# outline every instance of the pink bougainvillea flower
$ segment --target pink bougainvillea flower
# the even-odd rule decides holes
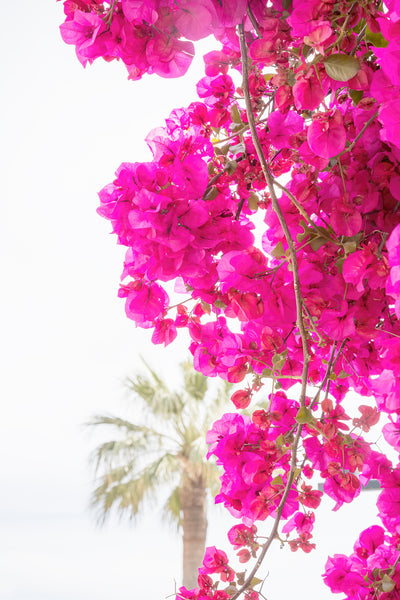
[[[343,197],[335,201],[333,206],[330,220],[333,228],[337,234],[351,237],[355,235],[360,231],[362,224],[362,217],[360,212],[350,199],[344,195]]]
[[[323,54],[324,49],[324,45],[328,44],[332,35],[332,29],[328,21],[324,21],[318,20],[308,35],[304,36],[304,40],[305,44],[315,48]]]
[[[353,419],[353,425],[356,427],[361,427],[364,432],[370,431],[370,428],[378,422],[380,418],[380,412],[376,409],[378,408],[365,405],[361,405],[357,408],[360,411],[362,416]]]
[[[323,575],[324,580],[326,584],[330,588],[333,593],[345,593],[348,597],[353,598],[359,593],[360,589],[368,588],[368,584],[360,573],[354,571],[353,565],[351,561],[346,555],[336,554],[332,557],[329,557],[325,567],[326,571]]]
[[[388,369],[383,369],[378,377],[372,381],[370,385],[371,389],[374,393],[375,398],[379,410],[389,413],[400,411],[400,379],[396,377],[393,371]]]
[[[247,545],[251,546],[255,542],[254,537],[257,530],[256,526],[248,527],[242,524],[238,524],[233,526],[228,532],[228,538],[234,549],[238,549],[242,547]]]
[[[247,0],[217,0],[219,1],[214,3],[216,10],[217,10],[218,20],[223,26],[227,28],[234,27],[243,20],[246,13]]]
[[[120,297],[126,297],[126,302],[125,306],[127,317],[135,321],[137,325],[146,328],[151,327],[156,319],[163,315],[169,300],[168,296],[162,287],[155,283],[150,283],[146,284],[141,281],[134,281],[125,286],[121,286],[119,294]]]
[[[397,225],[392,232],[386,243],[386,245],[388,252],[388,257],[390,270],[390,274],[386,286],[387,293],[393,297],[395,301],[395,310],[396,314],[400,319],[400,225]],[[392,190],[397,194],[397,188]]]
[[[389,78],[393,85],[400,86],[400,39],[397,37],[391,40],[386,48],[374,48],[374,52],[378,58],[384,73]]]
[[[191,0],[180,0],[176,11],[174,15],[174,23],[182,36],[189,40],[196,41],[208,36],[213,33],[213,25],[215,25],[217,18],[215,8],[211,0],[198,0],[194,2]]]
[[[303,37],[307,35],[318,26],[320,11],[320,4],[319,0],[308,0],[307,2],[303,2],[300,0],[295,0],[291,14],[287,19],[288,22],[292,29],[292,35],[298,37]]]
[[[383,141],[388,142],[400,149],[400,98],[396,98],[384,104],[381,109],[378,118],[382,125],[382,128],[380,132],[380,136]]]
[[[369,248],[365,248],[349,255],[345,260],[343,264],[343,276],[345,281],[356,286],[357,291],[364,291],[364,278],[369,265],[372,263],[374,258],[372,252],[367,250]]]
[[[355,551],[360,558],[365,559],[372,555],[379,546],[384,543],[384,536],[385,532],[383,528],[377,525],[373,525],[365,530],[361,533],[358,540],[354,546]]]
[[[176,325],[172,319],[162,319],[157,321],[155,325],[151,340],[155,344],[164,344],[164,347],[168,345],[176,338],[177,334]]]
[[[155,0],[122,0],[122,9],[125,16],[128,21],[144,21],[151,25],[155,23],[158,18],[158,14],[156,8],[156,4]]]
[[[249,55],[251,59],[255,62],[261,63],[266,66],[270,65],[274,63],[276,59],[276,44],[273,38],[269,35],[264,35],[263,38],[256,39],[250,46],[249,51]]]
[[[295,529],[296,529],[297,533],[311,533],[315,521],[315,517],[314,513],[310,512],[309,513],[297,512],[284,526],[282,529],[282,533],[288,533]]]
[[[339,304],[337,308],[324,311],[321,316],[319,322],[322,331],[330,338],[336,340],[343,340],[347,337],[352,336],[355,332],[354,314],[355,310],[354,308],[349,308],[348,303],[344,300],[339,302]]]
[[[250,389],[245,389],[247,390],[239,390],[233,393],[231,397],[231,401],[232,401],[236,408],[241,409],[248,407],[251,401],[251,399],[252,393]]]
[[[98,41],[98,36],[107,29],[101,17],[92,13],[87,13],[76,9],[73,14],[73,19],[65,21],[60,27],[60,30],[63,41],[68,44],[72,44],[76,46],[76,53],[79,60],[84,66],[102,54],[104,50],[104,45]]]
[[[390,417],[391,421],[383,427],[382,433],[385,439],[390,445],[394,447],[397,452],[400,452],[400,416],[398,416],[396,421],[393,420],[391,416]]]
[[[285,114],[283,114],[279,111],[273,111],[268,117],[268,125],[273,146],[277,148],[288,148],[292,147],[290,137],[301,132],[304,127],[304,119],[294,111],[289,111]]]
[[[379,102],[386,102],[392,100],[399,89],[394,85],[387,75],[381,70],[377,70],[373,75],[370,88],[370,92],[373,97]]]
[[[314,71],[312,70],[306,75],[300,75],[297,79],[292,89],[295,106],[298,110],[314,110],[319,107],[325,95],[325,93]]]
[[[346,132],[344,127],[342,114],[338,109],[333,112],[331,111],[324,113],[318,113],[309,127],[307,133],[307,138],[310,148],[319,156],[325,158],[330,158],[337,155],[344,150],[346,141]]]
[[[153,72],[165,78],[173,78],[183,76],[187,71],[193,59],[195,53],[193,43],[188,41],[182,41],[162,33],[153,37],[148,43],[146,47],[146,57]]]
[[[199,569],[199,572],[206,574],[219,573],[222,581],[232,581],[235,575],[234,571],[229,567],[228,562],[228,558],[225,552],[221,550],[219,550],[214,546],[212,547],[207,547],[205,553],[203,561],[204,566]]]

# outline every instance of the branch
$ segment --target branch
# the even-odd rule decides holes
[[[254,115],[252,110],[248,76],[248,65],[247,46],[245,38],[243,22],[239,26],[239,34],[241,53],[241,57],[243,72],[243,90],[246,106],[246,111],[253,142],[255,147],[271,198],[273,208],[278,218],[288,244],[293,270],[293,284],[296,304],[297,324],[302,339],[303,357],[302,386],[300,397],[300,402],[301,406],[305,406],[305,400],[308,372],[308,368],[310,359],[306,331],[303,319],[302,308],[303,301],[301,295],[299,273],[295,245],[289,229],[284,217],[277,198],[274,187],[274,180],[268,165],[261,146],[258,135]]]
[[[302,385],[300,400],[301,406],[305,406],[305,398],[308,374],[309,354],[306,332],[302,312],[302,301],[296,252],[292,237],[276,197],[273,178],[261,147],[252,110],[248,79],[247,48],[244,33],[244,27],[242,22],[239,26],[239,33],[243,71],[243,90],[246,103],[247,116],[253,140],[271,198],[272,204],[285,235],[289,248],[293,269],[293,282],[296,302],[297,322],[303,345],[303,360]],[[231,600],[235,600],[247,589],[251,586],[252,581],[272,543],[276,536],[284,507],[295,477],[297,461],[297,450],[301,437],[303,425],[299,424],[297,430],[295,438],[292,444],[290,469],[283,495],[277,509],[273,527],[256,563],[240,589],[233,595]]]
[[[335,357],[334,357],[337,346],[337,341],[335,341],[332,347],[331,354],[328,362],[327,367],[324,378],[319,387],[317,392],[314,397],[310,405],[311,410],[318,401],[319,396],[325,385],[328,381],[327,394],[329,391],[329,384],[328,380],[334,367],[335,367],[337,361],[346,343],[347,339],[345,339],[342,343]]]
[[[273,526],[269,536],[265,544],[263,545],[262,550],[254,567],[239,590],[232,596],[231,600],[236,600],[244,591],[250,587],[251,583],[263,560],[268,550],[276,536],[283,509],[292,484],[294,480],[297,458],[297,451],[302,431],[303,425],[299,425],[295,439],[292,444],[291,463],[290,469],[285,489],[277,510],[277,512]]]
[[[211,189],[216,181],[224,174],[229,170],[231,166],[230,163],[231,163],[233,159],[229,160],[222,170],[220,171],[210,179],[202,197],[202,200],[204,200],[208,193]],[[241,156],[236,159],[234,159],[237,163],[244,159],[246,157],[242,156]]]
[[[273,183],[285,193],[303,217],[314,230],[315,224],[309,216],[303,207],[294,196],[288,189],[288,188],[281,184],[274,178]],[[330,236],[328,240],[331,240]]]
[[[258,38],[261,38],[262,36],[261,32],[260,31],[258,23],[251,8],[249,4],[247,6],[247,14],[253,26],[254,30],[256,33]]]

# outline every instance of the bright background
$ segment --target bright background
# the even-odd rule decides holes
[[[148,160],[151,156],[143,140],[151,128],[161,125],[171,109],[195,101],[194,84],[201,76],[201,59],[183,80],[164,80],[150,76],[139,82],[128,82],[123,64],[99,62],[84,70],[75,57],[73,48],[62,43],[58,28],[63,19],[61,3],[20,0],[2,5],[1,59],[2,63],[0,189],[2,205],[1,260],[1,378],[2,418],[0,428],[1,484],[0,507],[0,600],[59,600],[160,599],[174,593],[174,579],[179,587],[181,552],[179,537],[162,522],[157,510],[149,510],[136,527],[114,521],[99,530],[88,507],[92,478],[87,459],[97,440],[82,425],[96,412],[124,413],[129,405],[122,383],[125,377],[141,370],[139,352],[174,386],[178,381],[178,364],[185,356],[184,344],[177,342],[166,349],[151,346],[149,332],[137,329],[125,318],[123,302],[116,297],[124,252],[108,234],[111,226],[96,215],[97,191],[110,181],[120,162]],[[295,597],[299,600],[331,597],[319,578],[328,553],[348,552],[361,528],[373,523],[375,492],[367,491],[353,505],[333,514],[330,500],[321,511],[317,553],[307,556],[279,549],[277,543],[262,572],[267,576],[263,591],[269,600]],[[208,544],[228,549],[225,539],[228,519],[213,507]]]

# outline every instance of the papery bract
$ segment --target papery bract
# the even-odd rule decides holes
[[[345,149],[346,133],[343,124],[343,118],[340,110],[336,110],[332,113],[319,113],[308,128],[307,137],[310,147],[315,154],[324,158],[330,158],[337,155]]]

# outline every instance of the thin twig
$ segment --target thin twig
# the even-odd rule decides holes
[[[331,354],[328,362],[327,367],[324,378],[319,387],[317,392],[314,397],[310,405],[311,410],[319,400],[319,396],[325,385],[328,381],[328,387],[327,388],[329,392],[329,378],[331,373],[334,368],[341,353],[342,352],[347,341],[347,338],[342,342],[335,358],[335,353],[337,346],[338,342],[336,340],[332,347]]]
[[[277,509],[277,513],[275,519],[272,529],[265,544],[263,545],[262,550],[252,570],[239,590],[232,596],[231,600],[236,600],[244,591],[250,587],[251,583],[263,560],[268,550],[276,536],[282,513],[285,504],[292,484],[293,483],[297,460],[297,450],[300,439],[303,426],[299,424],[295,439],[292,445],[291,465],[284,493]]]
[[[256,33],[258,38],[261,38],[262,36],[261,32],[260,31],[258,23],[251,8],[249,4],[247,6],[247,13],[250,20]]]
[[[354,147],[355,145],[362,136],[371,123],[372,123],[379,114],[379,110],[377,110],[373,115],[365,124],[351,144],[344,149],[344,150],[334,157],[332,158],[338,159],[344,154],[351,151]]]
[[[300,402],[301,406],[305,406],[305,401],[308,373],[308,367],[310,358],[306,331],[303,319],[302,308],[303,303],[301,294],[299,274],[295,245],[291,234],[280,207],[274,188],[274,181],[262,149],[259,139],[251,104],[248,76],[248,66],[247,47],[245,38],[243,22],[239,26],[239,34],[243,75],[243,90],[246,106],[246,111],[253,142],[258,156],[271,198],[273,208],[278,218],[288,244],[293,270],[293,283],[296,305],[297,324],[302,341],[303,355],[302,387],[300,397]]]
[[[275,185],[283,191],[288,197],[297,209],[299,212],[312,228],[315,228],[315,224],[309,216],[308,214],[302,206],[294,196],[288,189],[288,188],[281,184],[275,179],[274,180],[274,185]]]
[[[224,174],[230,169],[232,161],[228,161],[224,168],[215,175],[210,179],[202,197],[202,200],[204,200],[216,181]],[[234,159],[237,163],[244,159],[246,157],[242,156],[241,156],[236,159]]]
[[[247,116],[254,144],[271,197],[273,207],[277,215],[283,230],[289,247],[293,269],[293,282],[296,300],[297,316],[297,325],[301,335],[303,346],[303,359],[302,388],[300,400],[301,406],[305,406],[305,399],[308,375],[309,353],[306,332],[302,312],[302,302],[296,253],[293,240],[281,210],[275,193],[273,179],[259,141],[251,104],[248,79],[247,48],[244,33],[244,27],[242,22],[239,26],[239,34],[243,73],[243,88],[246,105]],[[276,512],[276,516],[270,533],[252,570],[239,590],[233,595],[231,600],[235,600],[246,590],[251,586],[252,581],[272,543],[276,537],[284,506],[294,480],[297,462],[297,451],[301,436],[303,425],[299,424],[292,444],[290,469],[283,494]]]

